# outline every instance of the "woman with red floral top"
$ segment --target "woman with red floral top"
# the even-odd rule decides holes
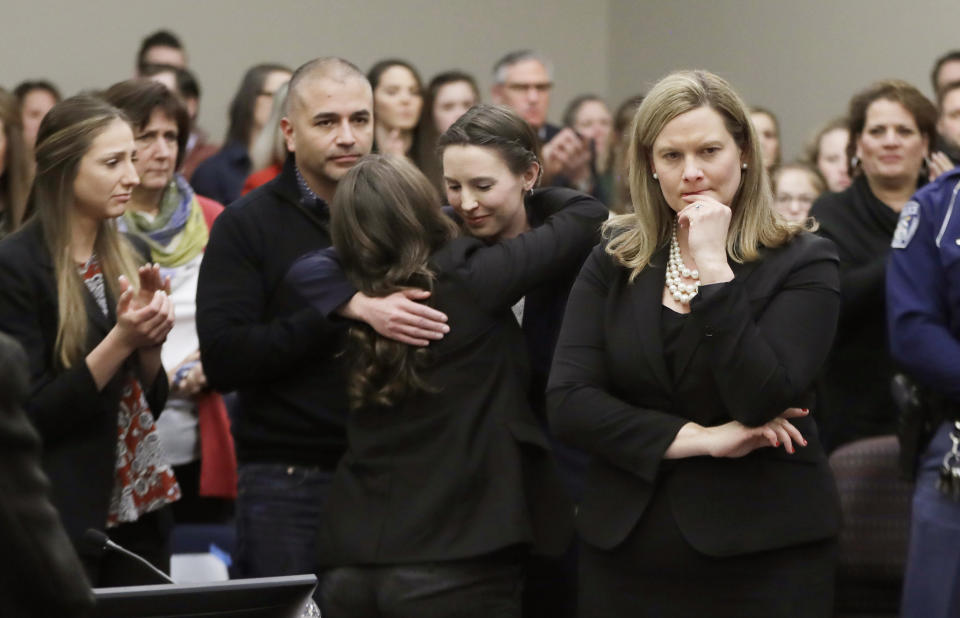
[[[122,113],[98,99],[80,95],[57,104],[40,125],[36,149],[36,175],[30,199],[36,217],[0,244],[0,329],[18,339],[28,353],[32,385],[25,409],[44,439],[43,465],[51,480],[53,500],[95,586],[141,583],[121,565],[113,565],[109,556],[96,556],[78,543],[88,528],[104,530],[114,541],[142,555],[160,568],[169,569],[167,538],[170,503],[179,498],[180,489],[161,452],[152,411],[162,411],[167,392],[167,378],[160,361],[160,348],[173,324],[173,308],[157,266],[143,266],[135,248],[116,229],[113,219],[123,214],[125,205],[139,180],[133,165],[136,155],[132,131]]]

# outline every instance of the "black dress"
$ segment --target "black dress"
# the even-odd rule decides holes
[[[612,618],[623,615],[624,608],[631,607],[630,616],[647,616],[661,618],[703,616],[740,618],[801,617],[819,618],[831,615],[833,580],[836,556],[836,541],[832,539],[776,550],[726,557],[712,557],[697,551],[684,537],[677,524],[666,485],[677,462],[666,459],[661,466],[661,481],[657,482],[649,505],[637,526],[622,545],[612,550],[599,551],[585,544],[581,545],[581,616]],[[672,381],[683,371],[685,339],[697,335],[688,314],[681,314],[663,306],[660,327],[667,370]]]

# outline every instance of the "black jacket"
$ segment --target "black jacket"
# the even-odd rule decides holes
[[[530,371],[522,332],[510,308],[529,290],[577,266],[594,243],[597,224],[605,216],[602,204],[580,194],[558,213],[530,232],[489,246],[477,238],[460,237],[433,254],[431,264],[438,276],[430,302],[448,315],[452,329],[444,339],[430,346],[430,363],[420,376],[437,391],[416,393],[390,409],[363,408],[349,414],[349,448],[338,468],[327,500],[318,540],[319,560],[325,565],[405,563],[477,557],[516,544],[527,544],[544,553],[562,553],[569,541],[571,508],[555,470],[547,441],[529,404]]]
[[[31,386],[25,406],[26,412],[43,439],[43,467],[50,479],[52,501],[59,511],[69,537],[82,550],[81,537],[88,528],[103,529],[106,524],[110,497],[114,485],[118,442],[117,420],[125,370],[134,366],[136,355],[99,392],[85,361],[65,370],[53,361],[58,322],[58,298],[52,263],[39,221],[33,220],[0,244],[0,330],[12,335],[24,348],[28,355]],[[85,293],[87,315],[87,351],[97,346],[115,324],[115,301],[107,292],[108,316],[104,316],[92,295]],[[161,368],[152,385],[143,384],[146,398],[152,412],[157,416],[164,408],[168,387],[166,374]],[[95,567],[92,562],[87,565],[95,582]]]
[[[696,457],[665,462],[662,455],[688,420],[710,427],[735,419],[751,427],[766,423],[789,407],[814,407],[811,385],[832,343],[839,307],[837,256],[830,242],[805,233],[780,249],[765,251],[762,260],[734,266],[735,280],[703,287],[691,304],[690,319],[677,346],[680,369],[672,380],[665,361],[659,326],[668,247],[656,252],[652,263],[629,285],[628,273],[598,246],[588,259],[571,293],[551,373],[547,397],[552,427],[562,439],[589,452],[592,457],[576,525],[585,543],[606,550],[619,545],[640,521],[656,483],[664,483],[679,530],[693,547],[706,555],[727,556],[779,548],[834,536],[839,528],[839,504],[833,479],[811,418],[796,419],[795,424],[810,444],[792,454],[766,447],[739,459]]]
[[[226,208],[213,226],[200,271],[197,296],[197,326],[204,369],[210,385],[221,391],[238,391],[239,410],[233,428],[238,460],[325,466],[331,470],[344,452],[346,397],[343,374],[335,356],[340,347],[343,328],[326,320],[322,314],[285,291],[282,281],[291,264],[301,255],[330,246],[327,212],[315,205],[301,205],[293,157],[289,157],[281,175]]]

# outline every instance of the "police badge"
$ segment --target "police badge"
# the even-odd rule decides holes
[[[910,201],[903,206],[894,234],[891,247],[895,249],[902,249],[906,248],[914,235],[917,229],[919,222],[919,203],[915,201]]]

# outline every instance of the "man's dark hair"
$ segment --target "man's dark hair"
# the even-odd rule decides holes
[[[149,63],[145,61],[148,52],[151,48],[158,47],[168,47],[184,51],[184,48],[179,38],[170,31],[161,29],[149,35],[143,39],[137,57],[137,65],[138,71],[144,71]]]
[[[20,105],[27,95],[34,90],[43,90],[47,92],[58,102],[62,99],[60,92],[54,84],[47,80],[40,79],[36,80],[26,80],[17,85],[13,93]]]
[[[935,62],[930,76],[931,80],[932,90],[935,96],[939,94],[938,79],[939,72],[943,65],[952,61],[960,61],[960,49],[956,49],[948,52],[939,57]]]
[[[190,119],[185,105],[180,97],[171,91],[163,84],[147,78],[140,78],[123,81],[113,85],[101,95],[110,104],[119,109],[127,116],[136,131],[141,131],[147,126],[154,111],[158,109],[174,121],[178,128],[176,170],[179,168],[186,154],[186,146],[190,132]]]

